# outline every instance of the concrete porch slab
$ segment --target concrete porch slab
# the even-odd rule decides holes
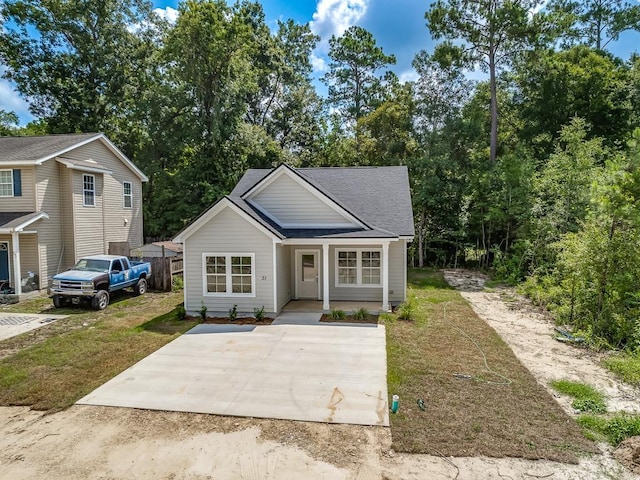
[[[59,319],[66,318],[66,315],[53,315],[35,314],[13,313],[0,313],[0,341],[4,340],[41,327]]]
[[[286,325],[266,326],[200,325],[144,359],[80,400],[79,404],[100,405],[307,421],[389,426],[386,372],[385,326],[370,328],[340,326]]]

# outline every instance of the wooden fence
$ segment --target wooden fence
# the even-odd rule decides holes
[[[152,274],[148,282],[149,288],[162,291],[172,291],[173,277],[182,277],[183,273],[183,257],[157,257],[143,258],[143,261],[149,262],[151,264]]]

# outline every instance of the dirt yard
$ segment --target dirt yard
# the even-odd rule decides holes
[[[603,445],[604,454],[582,459],[578,466],[545,461],[529,461],[511,458],[443,458],[436,456],[397,454],[390,450],[391,441],[389,428],[320,424],[101,407],[75,406],[49,416],[23,407],[0,407],[0,478],[23,479],[41,478],[56,479],[276,479],[280,480],[304,478],[369,480],[454,479],[594,479],[608,478],[626,480],[637,478],[622,468]],[[552,378],[570,378],[591,383],[608,393],[610,410],[640,411],[638,392],[619,385],[614,378],[598,366],[596,358],[552,339],[552,324],[508,290],[483,291],[484,277],[462,271],[447,271],[446,279],[458,288],[473,307],[510,345],[518,357],[544,386]],[[564,408],[573,413],[567,401],[559,399]]]

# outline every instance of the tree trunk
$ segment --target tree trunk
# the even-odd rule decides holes
[[[424,245],[423,247],[424,239],[424,226],[426,214],[424,207],[423,208],[421,214],[420,222],[418,228],[418,239],[419,261],[419,266],[420,268],[424,267]]]
[[[490,45],[489,64],[490,80],[491,102],[491,125],[490,148],[490,160],[492,163],[496,161],[497,153],[498,131],[498,116],[497,93],[496,64],[495,61],[495,47]]]

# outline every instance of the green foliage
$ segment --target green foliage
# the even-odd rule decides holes
[[[640,385],[640,352],[637,351],[633,353],[624,353],[615,355],[604,360],[604,365],[611,371],[624,380],[624,381],[633,385]],[[635,343],[639,343],[637,339]]]
[[[259,307],[261,308],[254,308],[254,318],[258,321],[262,321],[265,317],[265,310],[264,306]]]
[[[236,320],[238,315],[237,304],[234,304],[233,307],[228,310],[228,316],[230,321],[232,321]]]
[[[179,291],[184,289],[184,280],[182,276],[173,276],[172,279],[172,290],[175,291]]]
[[[355,320],[357,320],[361,321],[366,319],[369,317],[369,313],[367,309],[363,307],[362,307],[355,312],[353,316]]]
[[[201,302],[201,309],[199,310],[199,314],[202,321],[205,321],[207,318],[207,313],[208,309],[206,305],[205,306],[203,302]]]
[[[640,415],[632,415],[624,413],[619,413],[610,417],[590,415],[586,415],[580,416],[577,420],[580,425],[587,431],[604,436],[613,446],[617,446],[625,439],[634,436],[640,435]]]
[[[559,392],[574,398],[572,405],[573,408],[582,412],[599,413],[606,413],[606,405],[604,395],[593,387],[584,383],[566,380],[557,380],[550,382],[550,385]]]
[[[397,310],[398,318],[402,320],[414,320],[417,312],[417,299],[411,295],[406,301],[399,305]]]
[[[181,305],[176,308],[176,316],[178,320],[185,320],[187,315],[187,312],[184,306],[185,305]],[[206,311],[205,314],[206,316]]]
[[[334,308],[330,311],[329,315],[332,320],[338,321],[345,320],[346,318],[346,314],[344,310]]]

